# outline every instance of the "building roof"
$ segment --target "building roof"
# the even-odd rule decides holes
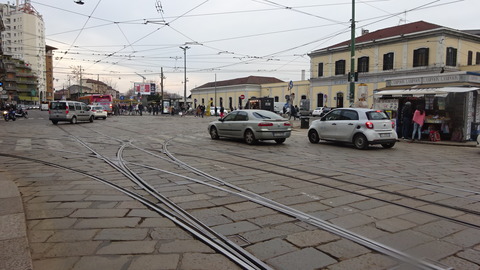
[[[274,83],[285,82],[283,81],[273,77],[250,76],[249,76],[247,77],[239,78],[228,80],[212,82],[209,82],[205,84],[198,87],[196,88],[204,88],[228,86],[239,85],[252,84],[257,85],[270,83]]]
[[[430,23],[423,21],[419,21],[411,23],[392,27],[382,29],[369,33],[363,35],[356,38],[354,42],[359,43],[371,41],[408,34],[430,30],[439,28],[443,28],[443,26],[438,25]],[[329,47],[327,48],[333,48],[345,46],[349,45],[351,41],[347,39],[347,41],[342,42]]]

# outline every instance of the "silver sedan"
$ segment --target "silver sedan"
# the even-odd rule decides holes
[[[278,144],[285,142],[286,138],[290,137],[292,128],[291,123],[286,119],[270,111],[249,109],[245,110],[236,110],[230,113],[225,117],[209,123],[208,128],[209,133],[212,139],[219,139],[220,137],[239,138],[243,138],[247,144],[254,144],[259,140],[274,140]]]

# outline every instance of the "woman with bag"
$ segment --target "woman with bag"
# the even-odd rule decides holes
[[[415,135],[418,131],[418,140],[422,139],[421,138],[421,130],[424,123],[425,117],[425,112],[422,107],[423,106],[417,105],[417,107],[414,113],[413,118],[413,126],[412,141],[416,140],[415,139]]]

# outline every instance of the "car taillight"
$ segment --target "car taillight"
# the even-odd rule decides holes
[[[257,125],[259,126],[261,127],[262,126],[273,126],[273,123],[269,122],[262,122]]]
[[[291,123],[290,122],[286,122],[285,121],[284,126],[291,126]]]
[[[368,129],[373,129],[374,127],[373,123],[371,122],[366,122],[365,125]]]
[[[70,113],[69,112],[69,107],[67,105],[66,110],[66,114]]]
[[[395,122],[393,121],[391,121],[392,125],[392,129],[395,129]]]
[[[96,112],[96,110],[92,110],[92,112]]]

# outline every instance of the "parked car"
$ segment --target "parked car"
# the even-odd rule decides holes
[[[480,135],[478,135],[477,138],[477,147],[480,147]]]
[[[339,109],[334,109],[319,119],[312,122],[308,131],[308,138],[311,143],[317,143],[321,140],[342,142],[349,143],[353,143],[357,149],[366,149],[369,145],[380,144],[385,148],[390,148],[394,146],[398,138],[395,128],[395,123],[387,117],[385,111],[361,108],[341,108]]]
[[[278,144],[285,142],[286,138],[290,137],[292,129],[291,123],[286,119],[273,112],[264,110],[244,109],[246,110],[235,110],[223,118],[209,123],[208,127],[208,131],[212,139],[216,140],[221,137],[238,138],[243,138],[247,144],[254,144],[259,140],[274,140]]]
[[[100,119],[100,118],[105,120],[106,119],[108,115],[107,110],[101,105],[88,105],[88,106],[93,114],[94,115],[94,119]]]
[[[69,122],[75,125],[79,121],[86,121],[93,122],[94,118],[93,114],[85,103],[73,101],[54,101],[50,103],[49,112],[49,121],[50,119],[54,125],[58,124],[58,122],[63,121]]]
[[[219,116],[220,114],[220,107],[217,107],[216,115],[215,112],[215,107],[210,107],[210,115],[215,116]],[[228,111],[224,106],[224,115],[228,114],[229,113],[229,109]]]
[[[315,108],[312,112],[312,116],[320,116],[320,117],[324,115],[330,111],[331,109],[332,108],[324,107],[319,107]]]

